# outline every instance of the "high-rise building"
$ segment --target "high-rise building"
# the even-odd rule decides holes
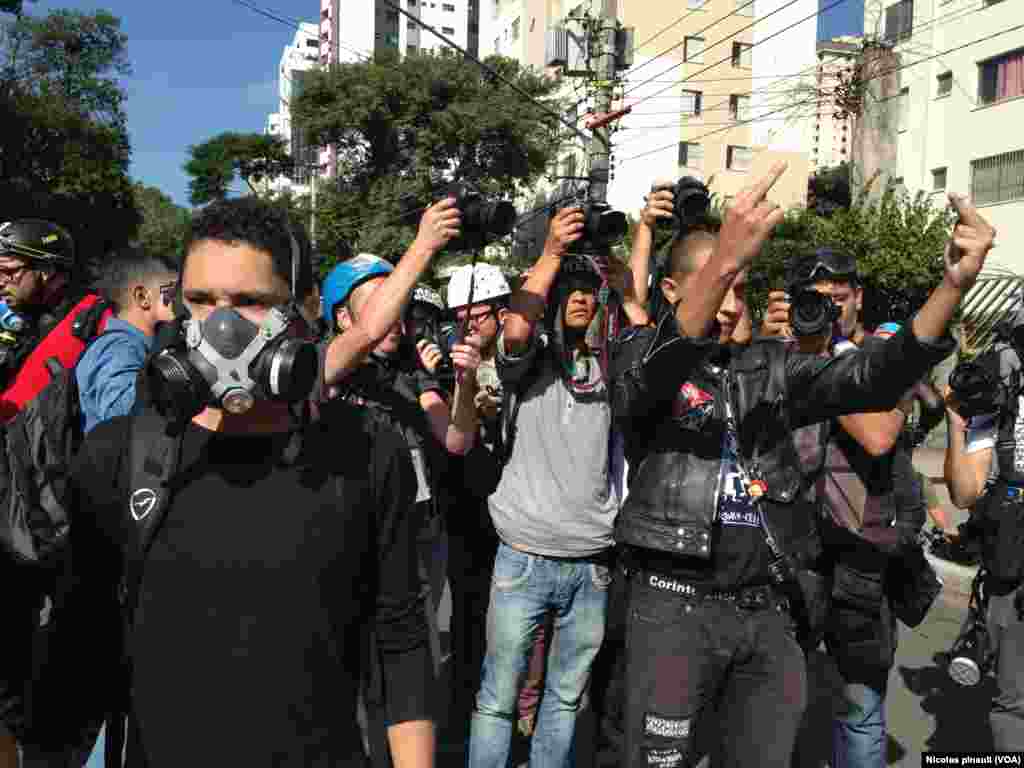
[[[317,25],[313,23],[301,23],[291,43],[284,48],[278,70],[279,96],[279,107],[277,112],[269,115],[266,128],[266,133],[281,137],[289,154],[295,162],[293,172],[267,181],[269,188],[274,191],[288,190],[296,194],[308,194],[310,178],[316,157],[316,150],[305,142],[301,129],[293,122],[290,105],[301,92],[305,77],[318,66],[320,44]]]
[[[1020,23],[1020,3],[1007,0],[890,0],[884,4],[866,4],[864,32],[891,50],[893,79],[884,101],[866,100],[864,120],[879,128],[878,142],[857,149],[879,155],[895,144],[895,163],[876,164],[884,178],[914,194],[923,191],[942,207],[949,190],[968,194],[999,234],[999,248],[993,251],[987,263],[1024,274],[1024,175],[1024,54],[1024,30],[1006,32]],[[868,167],[873,158],[862,159]]]
[[[812,156],[812,171],[834,167],[850,162],[853,137],[853,117],[839,113],[833,100],[826,100],[816,106]],[[857,37],[843,37],[817,43],[818,62],[815,77],[816,87],[822,94],[834,94],[841,82],[840,77],[852,75],[860,56],[862,39]]]

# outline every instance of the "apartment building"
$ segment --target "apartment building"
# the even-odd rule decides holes
[[[305,142],[302,132],[293,122],[291,112],[291,103],[301,92],[304,80],[319,64],[319,29],[316,23],[301,23],[291,43],[284,48],[278,68],[279,102],[278,111],[268,116],[266,133],[280,137],[283,141],[289,154],[295,161],[294,172],[266,181],[267,188],[275,192],[289,191],[298,195],[309,194],[310,175],[316,160],[316,149]]]
[[[867,105],[866,109],[886,109],[890,113],[888,141],[896,142],[895,165],[882,174],[914,193],[923,189],[941,206],[948,191],[968,192],[982,213],[998,229],[998,246],[988,263],[1024,274],[1024,161],[1024,39],[1024,30],[1007,31],[1021,23],[1020,3],[1009,0],[867,0],[865,11],[865,33],[889,45],[899,61],[898,81],[885,104]]]
[[[817,105],[815,113],[812,160],[812,172],[850,162],[853,136],[853,118],[848,115],[837,115],[834,103],[828,102]],[[840,76],[852,73],[860,55],[862,38],[850,36],[819,42],[817,46],[817,66],[815,74],[815,84],[819,91],[826,94],[833,93],[840,82]]]

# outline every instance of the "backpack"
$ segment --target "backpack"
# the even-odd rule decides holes
[[[42,567],[52,564],[66,543],[69,531],[69,489],[68,475],[72,461],[83,440],[82,414],[74,365],[68,369],[54,356],[45,361],[51,380],[3,429],[0,455],[0,545],[16,562]],[[89,345],[99,337],[100,325],[110,305],[101,299],[74,318],[71,330],[73,336]]]

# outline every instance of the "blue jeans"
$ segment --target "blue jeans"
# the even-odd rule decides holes
[[[518,692],[526,674],[529,657],[538,630],[549,611],[554,615],[544,690],[531,743],[530,768],[567,768],[580,702],[589,679],[592,664],[603,641],[611,571],[603,562],[549,558],[522,552],[501,543],[495,560],[487,622],[487,647],[480,688],[472,717],[468,761],[469,768],[506,768],[517,711]]]
[[[833,757],[832,768],[886,768],[887,745],[884,690],[880,692],[869,685],[853,683],[844,685],[842,695],[844,713],[835,717],[833,732]]]

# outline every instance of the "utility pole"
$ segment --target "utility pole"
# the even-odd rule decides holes
[[[311,172],[310,180],[311,190],[310,230],[310,241],[314,248],[316,247],[316,201],[317,179],[320,167],[318,163],[313,163],[310,168]]]
[[[601,13],[589,35],[592,51],[596,51],[596,86],[595,112],[600,116],[610,114],[617,67],[617,45],[618,37],[617,0],[601,0]],[[588,149],[589,173],[589,199],[594,202],[606,202],[610,176],[610,158],[611,152],[609,123],[605,122],[593,128],[594,135]]]

